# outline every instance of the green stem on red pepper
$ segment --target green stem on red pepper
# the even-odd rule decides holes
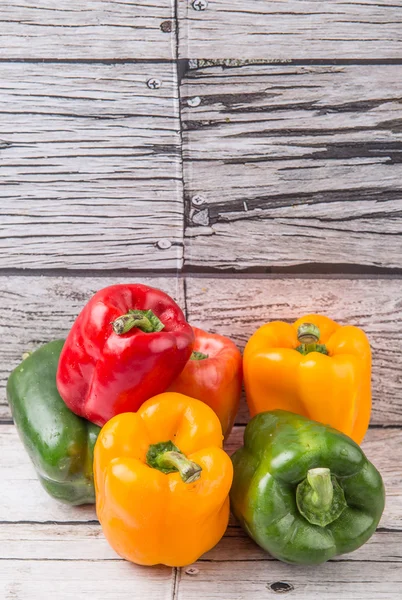
[[[191,355],[190,360],[196,360],[196,361],[200,360],[204,360],[210,357],[208,356],[210,355],[197,351],[193,351]]]
[[[137,328],[146,333],[158,332],[164,329],[164,325],[156,315],[150,310],[130,310],[125,314],[120,316],[111,323],[114,331],[117,335],[122,335],[134,328]]]

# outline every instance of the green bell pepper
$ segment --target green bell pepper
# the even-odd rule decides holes
[[[385,493],[381,476],[354,441],[336,430],[298,415],[280,410],[258,414],[247,425],[244,436],[244,446],[233,454],[234,477],[231,495],[232,511],[244,529],[254,541],[273,556],[285,562],[299,564],[321,564],[336,555],[353,551],[366,542],[374,532],[380,520],[385,505]]]
[[[93,450],[100,428],[76,415],[67,407],[58,392],[56,385],[56,374],[59,357],[65,340],[55,340],[41,347],[26,358],[10,375],[7,385],[7,397],[19,435],[35,467],[39,479],[46,491],[57,500],[73,505],[95,503],[93,477]]]

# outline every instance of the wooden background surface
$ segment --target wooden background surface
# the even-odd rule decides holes
[[[297,600],[396,600],[402,597],[402,263],[402,2],[354,1],[212,1],[156,0],[142,2],[102,0],[3,0],[0,6],[0,391],[1,492],[0,497],[0,599],[10,600],[122,600],[269,599],[288,583],[288,597]],[[4,391],[7,376],[25,351],[66,333],[87,299],[99,288],[122,281],[145,281],[174,295],[193,324],[228,335],[241,346],[260,324],[271,319],[291,320],[313,310],[364,327],[373,346],[373,415],[363,449],[384,475],[388,504],[376,535],[362,549],[315,569],[286,566],[265,554],[232,521],[222,542],[190,569],[142,568],[120,560],[104,541],[93,507],[69,508],[50,499],[41,488],[13,426]],[[240,445],[248,415],[244,401],[227,448],[230,452]]]

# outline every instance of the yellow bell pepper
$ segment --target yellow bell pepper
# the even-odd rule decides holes
[[[109,420],[99,434],[94,453],[94,470],[97,514],[106,538],[118,554],[135,563],[145,565],[162,564],[179,567],[193,563],[220,540],[226,529],[229,516],[229,493],[233,476],[232,462],[222,448],[223,435],[219,419],[211,408],[202,402],[181,394],[172,392],[158,395],[144,403],[136,413],[122,413]]]
[[[272,322],[264,325],[255,332],[246,345],[243,359],[244,377],[247,401],[251,415],[275,409],[283,409],[332,426],[350,437],[359,444],[362,440],[369,425],[371,406],[371,351],[367,337],[361,329],[353,326],[341,326],[325,316],[315,315],[306,315],[292,324],[281,322]]]

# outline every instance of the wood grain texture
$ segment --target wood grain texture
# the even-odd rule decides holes
[[[376,268],[401,269],[402,243],[402,66],[368,66],[309,67],[251,65],[233,68],[206,67],[189,71],[182,84],[182,96],[186,216],[185,265],[187,269],[265,272],[286,268],[299,269],[304,272],[321,264],[322,273],[326,264],[338,270]]]
[[[51,558],[55,560],[78,561],[86,560],[97,561],[117,561],[118,557],[104,538],[100,524],[95,521],[91,523],[70,522],[44,523],[1,523],[0,528],[0,560],[45,560]],[[272,562],[276,560],[260,548],[247,535],[232,519],[222,540],[210,551],[201,557],[200,561],[222,561],[235,560]],[[375,559],[376,562],[402,562],[402,533],[398,531],[385,531],[381,529],[377,531],[367,543],[353,553],[336,557],[335,561],[369,561]]]
[[[161,567],[142,567],[120,560],[116,562],[104,561],[94,562],[90,560],[74,561],[55,560],[51,558],[44,561],[34,559],[21,561],[7,560],[0,561],[0,592],[3,600],[48,600],[53,597],[59,600],[85,600],[98,598],[104,600],[142,600],[145,596],[154,600],[169,600],[172,595],[173,580],[172,569]]]
[[[373,386],[373,406],[371,424],[402,425],[401,373],[402,365],[402,305],[400,301],[401,280],[385,279],[309,279],[287,278],[270,279],[188,278],[186,284],[188,318],[194,325],[229,336],[243,349],[247,340],[258,327],[270,320],[294,321],[304,314],[315,313],[324,314],[342,323],[354,324],[363,328],[371,343],[373,354],[372,382]],[[248,413],[244,403],[238,415],[238,421],[244,423],[248,421]]]
[[[90,523],[73,522],[43,523],[1,523],[0,528],[0,558],[9,560],[34,559],[44,560],[51,558],[55,560],[78,561],[86,560],[95,561],[117,561],[119,557],[110,546],[103,535],[100,523],[94,520]],[[74,515],[75,509],[71,509]]]
[[[43,490],[27,455],[19,439],[14,425],[0,424],[0,445],[2,460],[0,467],[2,486],[2,501],[0,505],[0,522],[11,523],[25,522],[47,524],[53,521],[76,527],[76,523],[83,523],[96,520],[95,508],[91,506],[73,507],[56,502]],[[402,526],[402,429],[369,429],[363,444],[363,448],[367,456],[375,465],[383,476],[387,497],[386,508],[380,524],[380,528],[401,533]],[[243,428],[238,426],[233,432],[227,446],[230,454],[242,444]],[[103,554],[104,550],[95,550],[102,560],[108,558],[109,554]],[[247,554],[240,558],[246,560]],[[88,535],[90,530],[85,529]],[[76,556],[75,551],[72,556]]]
[[[195,11],[190,2],[179,2],[180,28],[180,56],[184,58],[209,57],[225,59],[259,59],[263,57],[272,60],[342,58],[393,58],[402,56],[402,4],[399,0],[386,4],[377,0],[351,0],[347,2],[336,0],[324,4],[316,0],[293,0],[288,2],[257,0],[245,3],[240,0],[215,0],[203,11]]]
[[[50,497],[42,487],[37,478],[36,473],[13,425],[0,424],[0,446],[3,456],[0,469],[4,478],[2,485],[2,493],[0,507],[0,522],[30,522],[51,523],[64,522],[75,523],[79,522],[83,523],[96,520],[96,514],[94,505],[74,507],[58,502]]]
[[[200,560],[222,562],[239,560],[246,561],[264,561],[268,563],[277,561],[251,540],[246,533],[242,530],[232,516],[229,525],[224,537],[214,548],[203,556]],[[332,560],[337,562],[354,561],[359,562],[374,561],[378,563],[387,562],[402,563],[402,531],[385,531],[381,529],[377,531],[367,543],[354,552],[336,557]],[[13,540],[21,529],[19,525],[8,525],[4,525],[0,531],[4,530],[3,539],[10,550],[5,553],[17,553],[17,542]],[[29,550],[34,547],[34,540],[43,539],[42,529],[43,525],[29,527],[30,532],[27,544]],[[41,528],[34,537],[34,527]],[[55,550],[60,549],[60,544],[54,544]],[[270,564],[265,564],[266,571],[270,570]],[[14,534],[10,532],[10,527],[14,528]],[[75,528],[82,529],[84,525],[80,525]],[[101,544],[96,544],[99,552]],[[53,540],[55,536],[53,532],[53,536],[48,535]],[[289,569],[289,575],[293,572]]]
[[[2,169],[0,220],[0,268],[63,268],[161,270],[179,268],[182,261],[183,213],[180,138],[175,67],[167,64],[128,64],[106,65],[0,63],[0,153]],[[146,85],[150,77],[156,77],[162,82],[161,89],[151,89]]]
[[[290,597],[299,600],[337,600],[341,598],[347,600],[366,600],[372,598],[378,600],[399,600],[402,581],[402,570],[399,564],[390,563],[330,562],[317,568],[311,567],[291,566],[278,562],[240,561],[242,560],[223,562],[197,562],[197,575],[187,574],[183,569],[179,582],[178,600],[194,600],[199,598],[201,589],[203,600],[239,599],[243,600],[262,600],[275,596],[271,586],[280,582],[290,585]]]
[[[175,52],[175,41],[174,4],[172,0],[121,1],[105,0],[72,0],[62,3],[57,3],[52,0],[2,0],[0,7],[0,58],[14,59],[19,58],[39,59],[43,58],[62,59],[151,59],[172,59]]]
[[[0,344],[0,420],[10,419],[11,415],[5,396],[5,386],[10,372],[19,364],[23,352],[32,350],[53,339],[66,337],[75,319],[90,297],[98,290],[109,285],[134,280],[126,277],[41,277],[31,276],[27,277],[0,277],[0,337],[4,342]],[[174,298],[183,309],[185,304],[182,280],[177,278],[137,278],[133,281],[162,289]]]
[[[323,313],[341,322],[356,324],[366,331],[373,349],[373,424],[402,424],[401,379],[400,375],[402,354],[400,290],[400,281],[391,279],[358,280],[340,279],[242,279],[186,278],[186,299],[188,320],[195,325],[230,337],[243,349],[247,340],[260,325],[269,320],[294,320],[303,314],[314,312]],[[96,290],[111,284],[129,280],[117,277],[78,278],[62,277],[2,277],[0,281],[0,331],[9,343],[0,345],[0,419],[10,419],[10,413],[5,398],[5,383],[10,372],[19,362],[23,351],[31,350],[52,339],[65,336],[82,307]],[[151,278],[144,281],[173,295],[181,307],[185,306],[183,280],[172,278]],[[250,419],[244,399],[238,415],[238,422],[244,424]]]

